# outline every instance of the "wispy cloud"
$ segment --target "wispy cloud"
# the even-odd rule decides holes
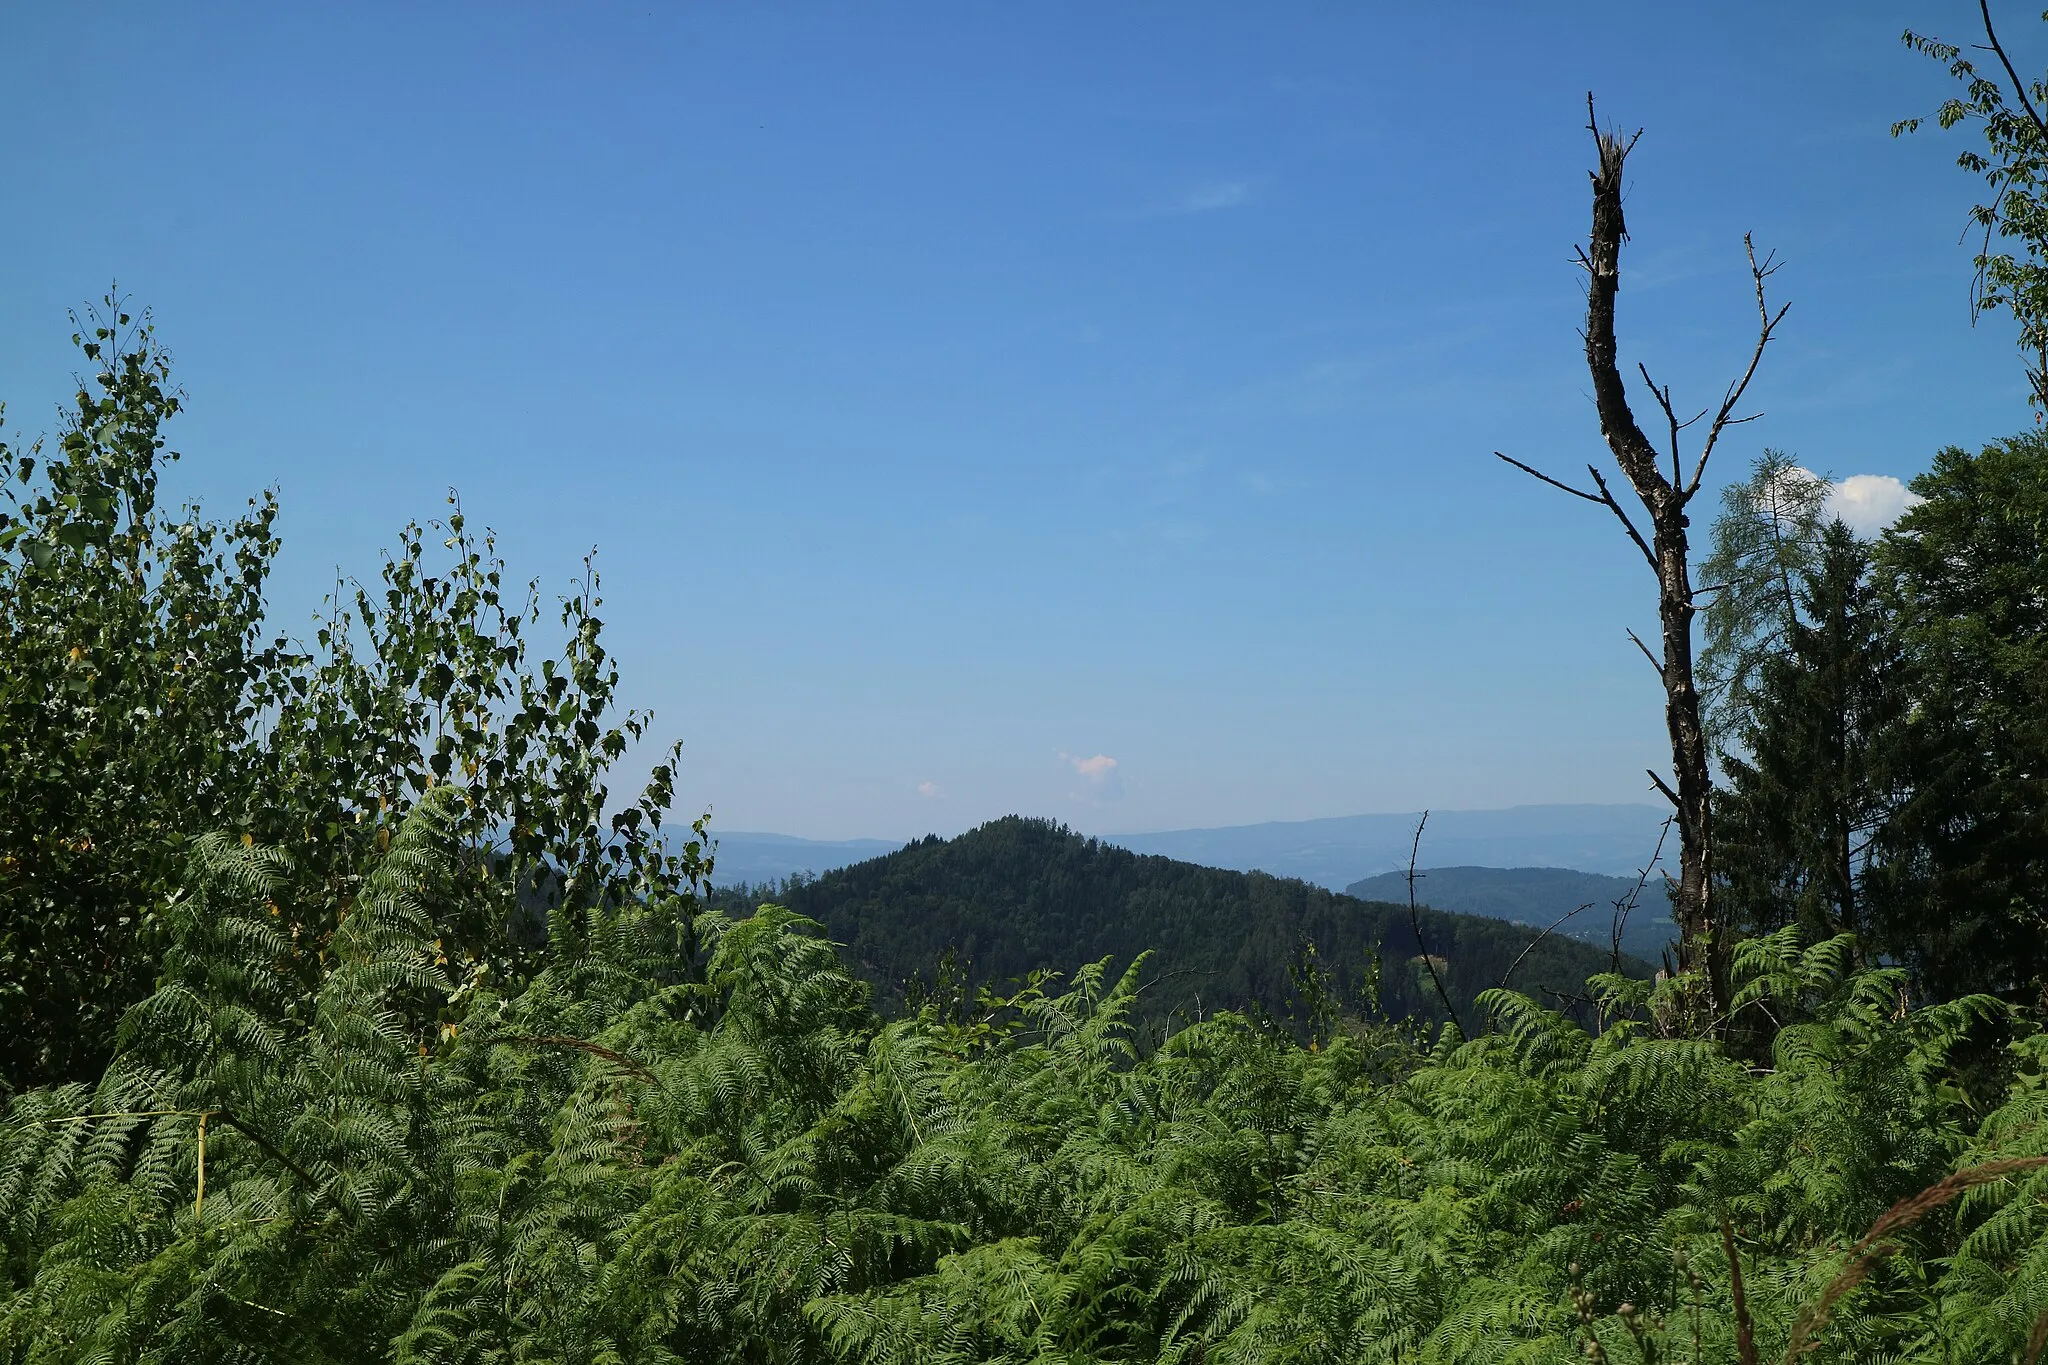
[[[1241,207],[1253,201],[1260,187],[1256,181],[1244,179],[1218,179],[1198,183],[1175,192],[1164,195],[1132,213],[1120,215],[1139,219],[1201,215]]]
[[[1249,202],[1253,195],[1254,187],[1251,182],[1240,180],[1211,181],[1194,187],[1182,194],[1174,201],[1171,211],[1183,214],[1199,214],[1237,207]]]
[[[916,788],[919,795],[928,800],[940,799],[943,795],[942,788],[934,781],[927,780],[919,782]]]

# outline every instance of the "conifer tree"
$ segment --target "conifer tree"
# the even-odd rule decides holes
[[[1737,923],[1752,934],[1795,924],[1810,943],[1868,929],[1862,910],[1864,873],[1872,840],[1891,807],[1883,747],[1902,708],[1900,664],[1888,614],[1871,583],[1869,550],[1837,519],[1819,534],[1817,562],[1794,588],[1796,611],[1786,624],[1782,649],[1759,660],[1744,691],[1745,722],[1739,737],[1743,757],[1723,757],[1729,783],[1719,798],[1721,869]]]
[[[1887,603],[1897,620],[1910,701],[1889,745],[1899,804],[1880,833],[1873,905],[1881,908],[1884,941],[1907,954],[1924,986],[1943,995],[1978,990],[2037,995],[2048,975],[2048,721],[2048,435],[2030,432],[1969,451],[1947,448],[1911,486],[1922,498],[1884,537],[1877,554]]]
[[[1722,511],[1712,526],[1710,555],[1701,563],[1702,593],[1711,593],[1704,612],[1705,638],[1700,657],[1702,708],[1717,751],[1738,748],[1751,719],[1751,698],[1764,662],[1787,649],[1792,631],[1801,619],[1801,596],[1816,573],[1826,523],[1827,483],[1804,469],[1783,452],[1767,450],[1753,465],[1749,478],[1722,490]]]

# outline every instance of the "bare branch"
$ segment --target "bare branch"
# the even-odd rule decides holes
[[[1590,493],[1565,483],[1501,452],[1495,451],[1498,458],[1544,483],[1578,498],[1608,507],[1617,517],[1654,571],[1657,565],[1657,560],[1647,541],[1638,531],[1622,506],[1616,501],[1597,467],[1589,464],[1588,470],[1599,492]]]
[[[1163,974],[1141,984],[1133,993],[1133,998],[1143,995],[1146,990],[1177,978],[1192,975],[1212,976],[1217,973],[1212,969],[1190,968],[1181,968]]]
[[[1419,842],[1430,812],[1425,809],[1415,829],[1407,873],[1408,903],[1410,923],[1422,958],[1439,998],[1446,1010],[1451,1025],[1457,1029],[1461,1039],[1466,1035],[1464,1030],[1421,933],[1414,886],[1417,878],[1416,865],[1419,854]]]
[[[1575,488],[1501,452],[1495,451],[1497,457],[1544,483],[1577,497],[1596,503],[1601,503],[1605,501],[1601,496]]]
[[[1991,48],[1998,57],[2012,83],[2013,91],[2044,142],[2048,142],[2048,125],[2036,111],[2030,100],[2024,83],[2010,61],[1995,32],[1988,6],[1988,0],[1980,0],[1980,9],[1987,38]]]
[[[1674,483],[1680,476],[1679,435],[1681,427],[1671,403],[1669,386],[1659,387],[1651,377],[1644,363],[1638,361],[1638,369],[1646,385],[1666,416],[1669,429],[1669,451],[1672,462]]]
[[[1589,464],[1588,469],[1600,491],[1599,499],[1615,514],[1654,572],[1659,568],[1657,558],[1649,543],[1640,533],[1623,508],[1613,496],[1605,480],[1596,467]]]
[[[1588,129],[1599,136],[1595,112],[1594,95],[1590,90],[1587,95],[1588,114],[1589,118]],[[1621,148],[1623,156],[1632,151],[1636,142],[1642,135],[1643,131],[1640,127]]]
[[[1633,641],[1661,678],[1665,671],[1663,664],[1657,659],[1632,629],[1626,629],[1627,636]]]
[[[1777,326],[1790,308],[1789,301],[1772,314],[1767,301],[1766,280],[1779,268],[1774,253],[1768,254],[1763,262],[1757,262],[1751,234],[1745,234],[1744,243],[1751,270],[1760,323],[1759,334],[1747,366],[1741,377],[1730,385],[1710,427],[1691,479],[1683,487],[1682,496],[1690,498],[1700,487],[1707,464],[1721,434],[1727,427],[1754,420],[1759,414],[1738,418],[1730,418],[1756,372],[1763,354]]]
[[[1635,908],[1647,884],[1651,870],[1655,868],[1661,858],[1662,850],[1677,815],[1673,814],[1664,819],[1652,857],[1639,871],[1637,882],[1627,895],[1613,902],[1616,912],[1612,921],[1612,970],[1618,974],[1621,969],[1621,943],[1628,917]]]
[[[1593,903],[1589,902],[1580,905],[1559,918],[1529,942],[1498,981],[1498,988],[1505,990],[1515,971],[1532,951],[1554,931],[1571,918],[1591,907]]]
[[[1678,796],[1666,782],[1653,770],[1645,769],[1649,777],[1658,790],[1676,807],[1683,809],[1683,804]]]

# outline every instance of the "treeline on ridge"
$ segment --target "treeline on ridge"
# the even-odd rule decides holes
[[[1363,901],[1287,878],[1217,869],[1131,852],[1044,820],[1008,816],[951,839],[930,836],[884,857],[771,886],[721,889],[712,902],[739,914],[774,900],[821,924],[887,1006],[949,989],[968,992],[1103,958],[1122,965],[1150,952],[1133,1015],[1153,1030],[1222,1010],[1253,1010],[1301,1024],[1318,1011],[1442,1023],[1447,1012],[1421,956],[1429,953],[1462,1027],[1474,1028],[1483,1015],[1477,997],[1504,984],[1590,1020],[1586,978],[1616,969],[1647,977],[1649,966],[1572,940],[1492,919],[1418,909],[1419,941],[1406,905]]]

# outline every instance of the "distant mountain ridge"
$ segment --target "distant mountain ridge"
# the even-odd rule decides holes
[[[1552,867],[1610,875],[1635,875],[1654,851],[1667,808],[1644,804],[1539,804],[1487,810],[1446,810],[1431,813],[1420,848],[1421,863],[1432,866]],[[1348,816],[1225,827],[1100,836],[1104,841],[1139,853],[1156,854],[1206,866],[1298,878],[1333,891],[1377,873],[1406,867],[1419,812]],[[905,841],[878,839],[823,841],[766,833],[713,831],[718,844],[716,883],[722,885],[779,881],[796,873],[820,874],[900,849]]]
[[[714,832],[715,850],[714,884],[721,886],[774,883],[798,874],[815,875],[890,853],[904,846],[903,841],[880,839],[824,841],[771,833],[738,831]]]
[[[1422,866],[1555,867],[1612,875],[1635,874],[1652,856],[1668,808],[1645,804],[1531,805],[1497,809],[1431,812],[1418,851]],[[1295,877],[1336,890],[1361,878],[1407,866],[1421,812],[1367,815],[1105,837],[1124,847],[1206,865]]]
[[[1153,951],[1144,1011],[1155,1021],[1227,1008],[1256,1008],[1284,1018],[1302,1002],[1296,972],[1311,942],[1322,970],[1347,1008],[1363,1009],[1367,983],[1377,971],[1380,1005],[1388,1014],[1441,1019],[1442,1010],[1420,964],[1422,951],[1436,958],[1463,1023],[1477,1023],[1476,996],[1502,981],[1551,1004],[1581,993],[1586,976],[1610,969],[1612,954],[1557,935],[1531,948],[1536,932],[1493,919],[1423,910],[1419,941],[1404,906],[1364,902],[1295,880],[1205,867],[1129,851],[1042,820],[1008,816],[946,841],[933,835],[884,856],[774,888],[756,888],[818,922],[887,1001],[914,979],[930,980],[949,953],[971,986],[1013,980],[1039,967],[1065,973],[1108,956],[1119,971],[1142,952]],[[732,913],[752,910],[743,893],[729,890],[714,898]]]
[[[1444,911],[1504,920],[1539,932],[1557,923],[1556,933],[1611,952],[1617,903],[1627,901],[1638,889],[1638,877],[1609,876],[1561,868],[1537,867],[1505,868],[1464,866],[1418,869],[1416,881],[1416,902]],[[1667,892],[1660,875],[1642,881],[1640,893],[1622,926],[1621,951],[1654,965],[1666,946],[1676,938],[1676,926],[1670,917]],[[1362,879],[1346,887],[1347,894],[1368,900],[1405,900],[1407,893],[1406,869]]]

